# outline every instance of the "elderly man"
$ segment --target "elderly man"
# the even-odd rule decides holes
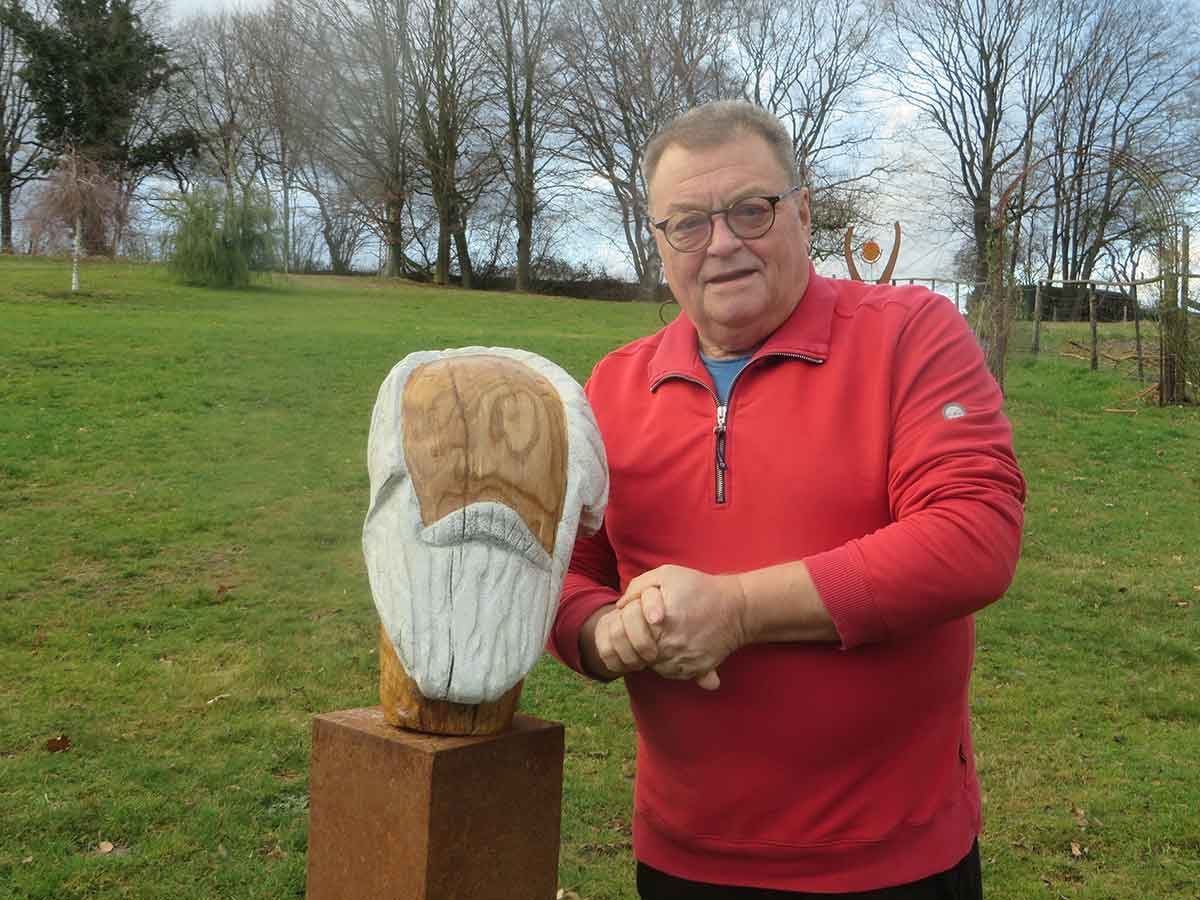
[[[880,286],[821,278],[811,268],[808,193],[798,182],[789,136],[774,117],[746,103],[720,102],[693,109],[666,127],[646,149],[644,166],[659,252],[682,315],[661,331],[611,353],[597,365],[586,388],[609,454],[610,501],[603,529],[577,541],[550,644],[564,662],[597,679],[624,677],[639,735],[633,839],[642,898],[774,898],[837,895],[866,898],[979,898],[980,799],[969,728],[968,685],[974,646],[973,613],[999,597],[1010,583],[1019,551],[1024,491],[999,393],[960,314],[948,301],[921,288]]]

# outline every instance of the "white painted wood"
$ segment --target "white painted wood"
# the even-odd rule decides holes
[[[393,368],[380,388],[371,422],[367,458],[370,477],[370,504],[363,531],[363,548],[377,612],[402,664],[425,698],[471,704],[495,701],[526,676],[540,656],[548,638],[577,531],[590,534],[600,527],[607,499],[608,475],[603,445],[592,411],[580,386],[562,368],[535,354],[515,349],[474,347],[412,353]],[[402,398],[407,381],[417,368],[432,361],[471,355],[503,356],[527,366],[552,384],[562,402],[567,432],[566,496],[551,555],[532,537],[518,514],[499,502],[480,502],[430,523],[422,523],[419,502],[404,458]]]

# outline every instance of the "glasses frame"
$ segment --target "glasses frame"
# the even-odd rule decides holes
[[[710,245],[714,232],[714,218],[719,215],[726,215],[726,224],[732,233],[741,240],[753,240],[765,236],[773,227],[776,218],[777,206],[780,201],[801,190],[803,185],[796,185],[777,195],[754,195],[742,198],[726,207],[714,210],[688,210],[687,213],[702,213],[708,217],[708,236],[701,245],[688,249],[679,248],[671,240],[666,228],[673,216],[669,216],[659,221],[651,223],[653,227],[662,231],[666,241],[676,252],[685,253],[701,252]],[[728,213],[741,204],[749,200],[767,200],[771,207],[771,220],[760,233],[752,235],[741,235],[730,223]]]

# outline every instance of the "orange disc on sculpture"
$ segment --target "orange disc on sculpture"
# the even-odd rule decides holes
[[[865,260],[870,263],[876,262],[881,257],[881,249],[879,244],[873,240],[869,240],[862,246],[862,255]]]
[[[448,735],[481,735],[498,733],[509,729],[517,709],[523,681],[519,682],[498,700],[479,704],[461,704],[448,701],[426,699],[406,672],[381,624],[379,629],[380,699],[385,719],[391,725],[425,733]]]

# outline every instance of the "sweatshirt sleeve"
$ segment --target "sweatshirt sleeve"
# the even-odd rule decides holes
[[[970,614],[1002,596],[1012,580],[1020,550],[1025,484],[1012,450],[1012,429],[1002,410],[1003,398],[963,317],[946,299],[930,294],[930,300],[915,307],[897,337],[890,390],[891,437],[888,464],[888,501],[892,522],[878,531],[805,559],[818,592],[841,636],[843,648],[900,638]]]
[[[547,649],[559,660],[582,674],[592,677],[584,668],[581,656],[579,641],[582,626],[590,616],[603,606],[614,603],[619,599],[618,580],[615,557],[608,540],[604,525],[593,535],[577,539],[568,570],[565,576],[558,609]]]

